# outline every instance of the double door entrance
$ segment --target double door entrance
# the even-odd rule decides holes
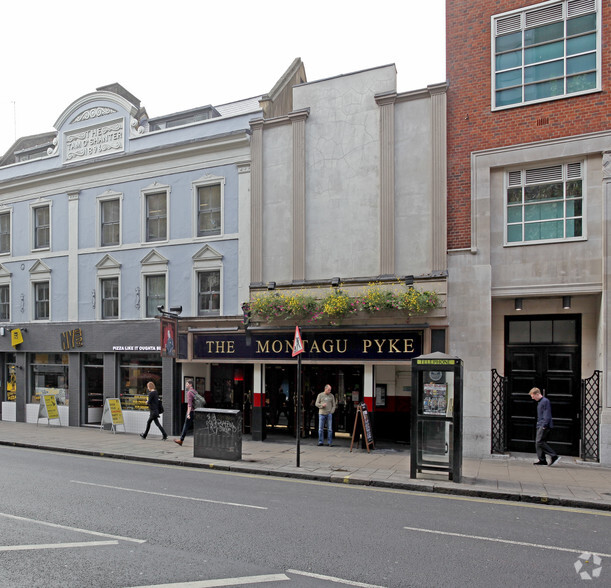
[[[533,453],[537,410],[536,402],[529,397],[528,392],[533,387],[538,387],[551,402],[554,427],[549,440],[550,444],[561,455],[578,455],[581,426],[580,411],[581,385],[581,316],[506,317],[505,334],[505,373],[507,377],[508,419],[508,449],[512,451]]]
[[[333,417],[334,432],[347,433],[352,430],[356,410],[355,403],[363,398],[363,365],[303,365],[302,370],[302,397],[301,401],[302,411],[300,422],[304,436],[317,436],[318,418],[318,409],[314,404],[318,393],[322,392],[326,384],[330,384],[337,403],[337,407]],[[295,434],[296,416],[295,392],[297,388],[297,367],[292,365],[265,365],[265,406],[264,413],[267,432]]]

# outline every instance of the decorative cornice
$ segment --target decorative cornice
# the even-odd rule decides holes
[[[602,282],[591,282],[587,283],[575,283],[540,285],[530,285],[507,287],[496,287],[491,288],[491,297],[496,298],[527,297],[542,297],[554,295],[554,296],[575,294],[597,294],[603,292],[603,286]]]
[[[375,95],[374,97],[376,102],[379,106],[391,105],[395,103],[398,95],[395,91],[390,91],[392,92],[387,92]]]
[[[138,108],[124,98],[115,93],[106,91],[97,91],[83,96],[75,101],[67,107],[57,120],[54,126],[58,130],[68,121],[68,117],[75,111],[85,109],[90,103],[110,102],[116,104],[122,108],[133,117],[138,113]]]
[[[307,119],[310,113],[310,107],[298,110],[288,113],[288,118],[294,122],[300,120]],[[274,118],[269,120],[275,120]],[[282,118],[284,117],[279,117]]]
[[[142,152],[112,155],[105,159],[85,160],[58,169],[0,181],[0,197],[8,191],[23,195],[23,199],[29,200],[31,196],[24,193],[27,189],[33,191],[37,194],[50,196],[57,193],[54,183],[62,184],[63,190],[93,188],[106,185],[101,179],[105,173],[113,173],[118,183],[122,177],[133,178],[134,165],[146,176],[151,177],[179,171],[185,171],[201,169],[202,165],[201,157],[208,153],[215,153],[232,149],[248,149],[250,140],[247,132],[237,133],[233,132],[204,139],[203,141],[189,141],[176,145],[164,146]],[[240,161],[244,159],[244,154],[239,154]],[[121,175],[121,170],[125,170],[125,174]]]
[[[82,112],[69,122],[72,124],[115,113],[117,112],[117,110],[109,107],[98,106],[84,111]]]

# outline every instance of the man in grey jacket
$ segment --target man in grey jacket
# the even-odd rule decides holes
[[[547,398],[543,397],[539,389],[535,387],[530,390],[529,395],[538,403],[537,408],[536,441],[535,441],[538,460],[534,465],[548,465],[546,458],[546,454],[550,455],[551,459],[550,466],[554,466],[561,458],[547,443],[547,439],[553,426],[551,407],[551,403]]]
[[[331,386],[327,384],[323,392],[319,393],[316,400],[315,405],[319,410],[319,439],[318,446],[322,446],[324,439],[324,431],[325,423],[327,426],[327,433],[328,445],[332,447],[332,437],[333,433],[332,422],[332,415],[335,411],[336,407],[336,401],[334,396],[331,392]]]

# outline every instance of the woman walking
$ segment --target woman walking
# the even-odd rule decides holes
[[[159,408],[160,402],[158,393],[153,382],[148,382],[147,386],[148,392],[147,404],[149,408],[149,418],[146,427],[145,432],[139,435],[144,439],[146,439],[152,422],[154,422],[161,432],[163,441],[167,439],[167,434],[159,421]]]

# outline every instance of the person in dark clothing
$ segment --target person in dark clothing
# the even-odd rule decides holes
[[[139,435],[144,439],[146,439],[152,422],[154,422],[161,432],[162,434],[162,438],[165,442],[168,436],[163,427],[159,421],[159,395],[153,382],[147,382],[148,395],[147,404],[149,408],[149,418],[146,427],[145,432]]]
[[[534,465],[548,465],[545,454],[550,455],[551,459],[550,466],[554,466],[560,460],[560,456],[547,444],[547,439],[553,426],[551,407],[551,403],[547,398],[543,397],[539,389],[535,387],[530,390],[529,394],[533,400],[537,401],[537,412],[536,439],[535,443],[538,460]]]

